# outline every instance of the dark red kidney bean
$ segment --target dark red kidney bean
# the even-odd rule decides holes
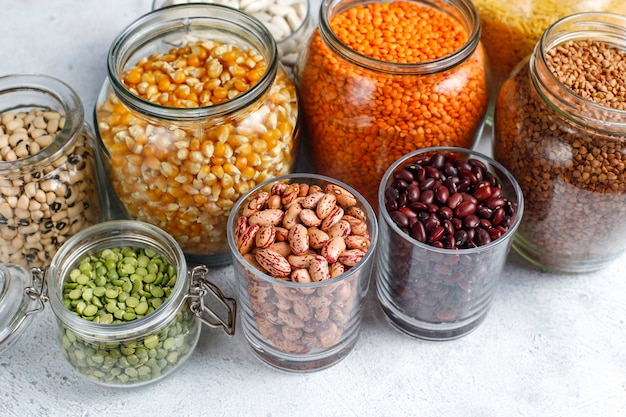
[[[427,205],[427,209],[426,210],[430,213],[437,213],[438,209],[439,211],[439,207],[437,204],[433,203]]]
[[[419,201],[427,205],[433,203],[434,199],[434,191],[429,189],[428,190],[424,190],[421,194]]]
[[[455,163],[455,167],[460,171],[462,170],[471,171],[472,166],[467,161],[457,160]]]
[[[484,179],[484,181],[487,181],[491,187],[496,186],[497,182],[497,180],[495,176],[491,173],[487,171],[485,171],[483,175]]]
[[[467,242],[471,242],[474,240],[475,236],[475,230],[477,229],[467,229],[466,232],[467,238]]]
[[[482,246],[487,244],[491,242],[491,238],[489,234],[485,229],[479,227],[475,229],[472,230],[475,230],[475,242],[478,246]]]
[[[491,218],[494,213],[492,210],[487,207],[481,205],[477,207],[476,211],[476,215],[480,218],[487,218],[487,219]]]
[[[431,158],[430,163],[430,165],[438,170],[441,170],[444,166],[446,159],[446,158],[443,154],[439,153],[438,154],[434,154]]]
[[[421,193],[420,192],[419,186],[416,184],[410,183],[406,190],[406,192],[407,198],[409,202],[413,202],[418,201]]]
[[[431,214],[425,211],[423,211],[418,213],[418,220],[420,220],[423,224],[429,217],[430,219]]]
[[[474,202],[470,201],[465,201],[461,203],[454,209],[455,216],[462,219],[466,217],[471,214],[474,214],[476,210],[476,205]]]
[[[414,211],[420,213],[418,212],[424,211],[426,210],[428,206],[425,204],[419,201],[413,201],[408,204],[408,207],[412,209]]]
[[[425,169],[422,167],[421,167],[414,176],[414,179],[418,182],[420,182],[426,179],[427,174]]]
[[[417,222],[411,226],[410,232],[410,236],[415,239],[423,243],[427,242],[426,241],[426,237],[427,237],[425,229],[422,223],[418,221],[419,222]]]
[[[448,189],[445,185],[441,185],[435,189],[435,196],[436,200],[440,202],[442,204],[446,204],[449,198],[450,194],[449,190]]]
[[[441,225],[441,223],[437,217],[435,216],[431,216],[423,223],[424,227],[427,232],[430,232]]]
[[[503,207],[499,207],[493,212],[493,216],[491,219],[491,221],[494,226],[499,226],[502,221],[505,215],[505,210]]]
[[[506,204],[504,206],[505,211],[507,215],[512,216],[515,214],[516,210],[512,203],[511,202],[507,200]]]
[[[507,215],[502,219],[502,220],[499,225],[507,229],[510,228],[513,222],[513,218],[511,216]]]
[[[458,184],[457,186],[458,181],[454,181],[452,178],[448,178],[443,181],[443,185],[445,185],[448,189],[451,195],[457,192],[458,190]]]
[[[450,177],[454,177],[458,176],[458,169],[451,163],[446,163],[444,168],[444,172],[446,176]]]
[[[480,219],[479,224],[479,226],[484,228],[488,230],[488,229],[492,228],[492,223],[487,219]]]
[[[487,229],[487,230],[492,241],[496,240],[497,239],[503,235],[503,233],[500,229],[494,228],[490,229]]]
[[[472,185],[471,181],[467,178],[461,178],[459,181],[457,188],[458,191],[460,192],[464,192],[470,189],[471,185]]]
[[[403,228],[407,228],[409,224],[408,218],[402,212],[398,211],[394,211],[390,213],[389,214],[391,218],[398,227]]]
[[[414,223],[420,221],[416,218],[418,217],[416,216],[412,217],[408,217],[409,223],[409,228],[411,228],[412,227]]]
[[[453,223],[448,219],[444,219],[442,223],[443,226],[445,230],[448,235],[452,235],[454,234],[455,230]]]
[[[490,197],[486,202],[486,204],[489,208],[494,209],[504,206],[505,202],[506,202],[504,198],[500,197]]]
[[[456,241],[454,237],[452,236],[445,236],[441,241],[442,244],[445,249],[455,249],[456,247]]]
[[[445,231],[444,227],[440,226],[438,226],[433,230],[429,233],[428,237],[427,242],[431,243],[433,242],[440,241],[444,236]]]
[[[394,179],[398,180],[402,180],[408,183],[410,183],[414,178],[412,173],[405,169],[400,170],[396,171],[393,174]]]
[[[459,174],[462,179],[467,179],[469,180],[471,184],[476,184],[478,181],[478,179],[474,172],[470,171],[472,170],[461,169],[460,171],[459,169]]]
[[[491,186],[487,185],[483,185],[478,187],[477,187],[472,194],[478,201],[481,201],[486,200],[491,197],[492,193],[491,192]]]
[[[476,177],[478,182],[481,182],[483,179],[483,170],[478,167],[474,166],[472,169],[472,171]]]
[[[453,225],[455,229],[455,230],[462,229],[463,223],[462,225],[462,220],[458,218],[452,218],[450,220]]]
[[[442,172],[438,169],[432,166],[429,165],[424,167],[428,176],[435,179],[441,179],[444,177],[443,176]]]
[[[449,208],[454,209],[462,202],[463,202],[463,198],[462,194],[457,192],[453,194],[448,198],[447,205]]]
[[[466,217],[463,221],[464,226],[468,228],[474,228],[480,225],[481,221],[476,215],[472,214]]]
[[[405,193],[402,194],[401,193],[397,200],[398,206],[401,207],[406,206],[408,202],[408,199]]]
[[[397,179],[392,183],[392,187],[396,189],[400,192],[405,191],[409,184],[410,183],[406,181],[401,179]]]
[[[502,189],[498,187],[492,186],[492,197],[501,197],[502,195]]]
[[[434,241],[430,243],[431,245],[432,246],[437,248],[442,249],[444,248],[442,242],[440,241]],[[426,301],[428,299],[423,299],[422,302]]]
[[[390,212],[394,211],[398,209],[397,201],[395,200],[386,200],[385,205],[387,211]]]
[[[481,161],[477,159],[470,159],[468,160],[469,164],[482,170],[483,171],[488,171],[487,166]]]
[[[454,232],[454,237],[456,244],[457,247],[463,246],[467,241],[468,239],[468,235],[466,231],[464,230],[458,230]]]
[[[408,218],[417,217],[417,213],[405,206],[398,209],[398,210]]]
[[[478,205],[478,200],[472,195],[468,193],[462,193],[463,199],[463,201],[468,201]]]
[[[434,178],[426,178],[426,179],[422,181],[419,183],[419,187],[421,191],[433,189],[436,181]]]
[[[385,196],[386,200],[396,201],[400,195],[400,191],[392,187],[388,187],[385,191]]]
[[[439,208],[438,208],[437,212],[439,216],[443,219],[450,219],[452,218],[454,214],[452,209],[447,206],[443,206]]]
[[[416,163],[412,163],[405,166],[404,169],[410,173],[414,176],[415,176],[418,170],[422,168],[422,166]]]

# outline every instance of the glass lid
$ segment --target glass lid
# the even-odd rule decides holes
[[[11,264],[0,263],[0,354],[9,348],[10,345],[14,343],[26,327],[33,313],[41,310],[42,304],[39,298],[35,293],[33,286],[33,277],[22,267],[17,265]]]

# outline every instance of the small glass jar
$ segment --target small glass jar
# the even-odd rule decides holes
[[[327,368],[339,362],[349,355],[359,338],[363,311],[374,262],[378,237],[378,228],[373,210],[364,197],[342,182],[321,175],[298,173],[284,176],[268,181],[252,190],[239,201],[229,217],[229,242],[234,260],[233,265],[239,288],[239,302],[243,312],[242,319],[243,332],[253,352],[265,363],[282,370],[296,372],[311,372]],[[280,211],[284,213],[276,224],[260,226],[252,217],[261,218]],[[306,241],[306,255],[297,255],[298,240]],[[339,252],[330,249],[332,240],[345,250]],[[321,195],[336,195],[336,203]],[[279,279],[277,272],[282,266],[286,268]],[[298,198],[304,206],[296,202],[294,190],[298,190]],[[341,196],[335,192],[341,187]],[[309,210],[309,216],[300,213]]]
[[[47,267],[58,248],[70,237],[81,230],[101,220],[104,193],[100,189],[98,163],[92,130],[84,121],[84,110],[80,99],[72,89],[62,81],[43,75],[16,74],[0,77],[0,262],[17,264],[27,267]]]
[[[379,190],[379,246],[376,264],[376,287],[378,300],[389,322],[399,330],[411,336],[426,340],[443,341],[462,337],[474,330],[484,321],[494,300],[502,272],[516,232],[524,215],[524,198],[519,186],[511,174],[494,160],[478,152],[461,148],[435,147],[411,152],[392,164],[385,174]]]
[[[291,0],[249,1],[231,0],[202,0],[201,3],[220,4],[241,10],[258,19],[270,30],[276,41],[279,60],[289,75],[293,77],[293,70],[297,57],[299,49],[305,41],[314,25],[310,11],[310,0]],[[192,0],[154,0],[152,6],[152,10],[172,5],[197,2]]]
[[[359,191],[376,210],[378,185],[388,166],[403,155],[416,149],[434,146],[473,147],[481,134],[488,103],[488,96],[485,58],[480,42],[480,21],[471,1],[465,0],[424,2],[411,0],[385,3],[350,0],[323,0],[319,17],[319,26],[303,49],[296,65],[296,79],[299,87],[306,142],[312,168],[315,172],[334,178],[339,178]],[[342,41],[351,28],[341,28],[342,38],[333,29],[339,20],[356,15],[368,7],[380,7],[381,11],[371,10],[372,22],[386,20],[378,17],[393,5],[419,10],[448,22],[445,30],[456,31],[458,42],[454,50],[442,40],[434,40],[442,56],[437,59],[421,57],[418,63],[400,63],[402,52],[393,57],[383,56],[385,47],[376,46],[380,58],[365,54],[383,40],[384,22],[364,35],[364,39],[374,38],[362,52]],[[409,48],[404,45],[390,45],[387,49],[409,49],[427,55],[428,47]],[[417,28],[405,29],[404,36],[416,36]],[[389,20],[403,20],[402,16],[390,16]]]
[[[582,80],[578,85],[596,87],[602,96],[608,97],[612,90],[607,77],[617,63],[596,54],[595,47],[587,56],[594,54],[595,64],[583,59],[571,63],[563,61],[562,68],[549,66],[548,58],[559,50],[583,43],[598,42],[622,52],[626,47],[625,16],[606,13],[583,13],[570,16],[556,22],[545,32],[529,59],[520,64],[504,84],[499,94],[495,110],[493,146],[494,157],[508,169],[518,181],[524,193],[526,210],[513,246],[523,257],[548,270],[573,273],[598,270],[626,250],[626,170],[623,159],[626,148],[626,111],[595,102],[591,95],[584,97],[565,85],[559,74],[574,70],[580,76],[567,79]],[[591,68],[608,68],[605,73],[592,72],[597,82],[586,84],[584,74],[592,74]],[[621,95],[622,109],[626,105]]]
[[[535,46],[547,28],[559,19],[576,13],[598,11],[626,14],[626,3],[622,0],[589,1],[571,0],[474,0],[475,6],[479,13],[482,23],[482,32],[481,39],[488,57],[493,90],[496,95],[502,84],[508,77],[515,67],[519,63],[532,53]]]
[[[128,220],[120,220],[100,223],[82,231],[70,239],[58,250],[47,272],[34,267],[31,284],[24,287],[26,272],[21,266],[0,263],[0,277],[10,277],[13,284],[23,296],[17,307],[0,315],[0,323],[9,325],[0,329],[0,345],[3,349],[15,340],[33,314],[44,307],[44,302],[49,301],[58,323],[58,341],[63,355],[80,375],[99,385],[115,387],[138,386],[157,381],[180,367],[192,353],[198,341],[202,324],[222,328],[229,336],[235,332],[236,304],[234,299],[225,297],[219,289],[205,278],[208,269],[202,265],[188,271],[183,251],[172,237],[150,224]],[[130,321],[108,324],[91,321],[81,317],[65,305],[64,287],[72,271],[78,268],[81,260],[107,249],[124,247],[143,248],[163,255],[176,269],[176,281],[170,295],[150,313]]]
[[[130,25],[114,41],[108,55],[108,75],[95,108],[95,118],[103,162],[115,196],[126,216],[156,225],[173,236],[191,261],[212,265],[231,263],[226,240],[226,224],[229,213],[236,200],[259,182],[294,171],[299,147],[298,102],[295,86],[278,63],[275,40],[264,26],[241,11],[215,4],[183,4],[152,11]]]

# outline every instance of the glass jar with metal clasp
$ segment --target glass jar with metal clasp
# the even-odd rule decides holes
[[[198,342],[202,324],[221,329],[231,337],[235,331],[237,301],[224,295],[220,288],[207,279],[208,268],[202,264],[188,270],[182,249],[171,236],[154,226],[138,221],[122,220],[101,223],[84,230],[70,239],[59,249],[48,269],[33,268],[30,273],[23,266],[0,263],[0,351],[8,349],[23,332],[29,321],[49,303],[58,324],[58,341],[64,357],[83,376],[99,385],[118,387],[138,386],[159,380],[178,368],[192,353]],[[167,288],[154,284],[160,279],[169,283]],[[86,264],[94,267],[89,271]]]

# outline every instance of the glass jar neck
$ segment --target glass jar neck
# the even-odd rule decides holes
[[[567,120],[595,131],[613,135],[626,135],[626,112],[597,104],[575,93],[563,84],[549,68],[546,57],[550,50],[566,42],[573,41],[598,41],[623,50],[626,49],[626,34],[623,29],[626,25],[626,16],[600,12],[574,14],[556,22],[545,31],[529,60],[530,79],[535,89],[543,101],[554,111]]]
[[[41,109],[55,111],[66,119],[62,129],[51,143],[39,152],[33,155],[12,161],[4,161],[0,163],[0,169],[4,174],[29,172],[35,170],[40,166],[60,157],[68,147],[72,145],[86,126],[84,122],[84,109],[79,97],[71,87],[58,79],[38,74],[17,74],[0,77],[0,112],[27,112],[32,109]]]
[[[182,4],[166,7],[150,12],[133,23],[115,39],[108,53],[107,67],[110,82],[113,90],[119,99],[129,108],[150,117],[167,120],[180,121],[194,121],[200,118],[224,116],[259,101],[269,90],[275,79],[278,68],[277,49],[275,41],[268,29],[256,19],[238,10],[215,4]],[[267,62],[267,70],[261,79],[247,91],[225,102],[210,106],[194,108],[178,108],[162,106],[136,96],[128,90],[121,79],[122,73],[140,59],[156,52],[166,52],[169,48],[180,46],[186,40],[214,40],[229,44],[235,43],[240,47],[252,48],[261,54]]]
[[[459,65],[471,56],[479,45],[481,30],[481,23],[475,8],[470,0],[444,0],[422,1],[407,0],[425,6],[432,7],[449,15],[461,25],[463,26],[468,35],[468,40],[463,46],[451,54],[432,61],[417,63],[396,63],[375,59],[355,51],[340,40],[333,31],[330,23],[335,16],[349,9],[372,2],[369,0],[365,2],[358,0],[322,0],[319,16],[319,33],[324,42],[331,51],[351,63],[374,71],[395,74],[406,74],[417,75],[441,72]]]

